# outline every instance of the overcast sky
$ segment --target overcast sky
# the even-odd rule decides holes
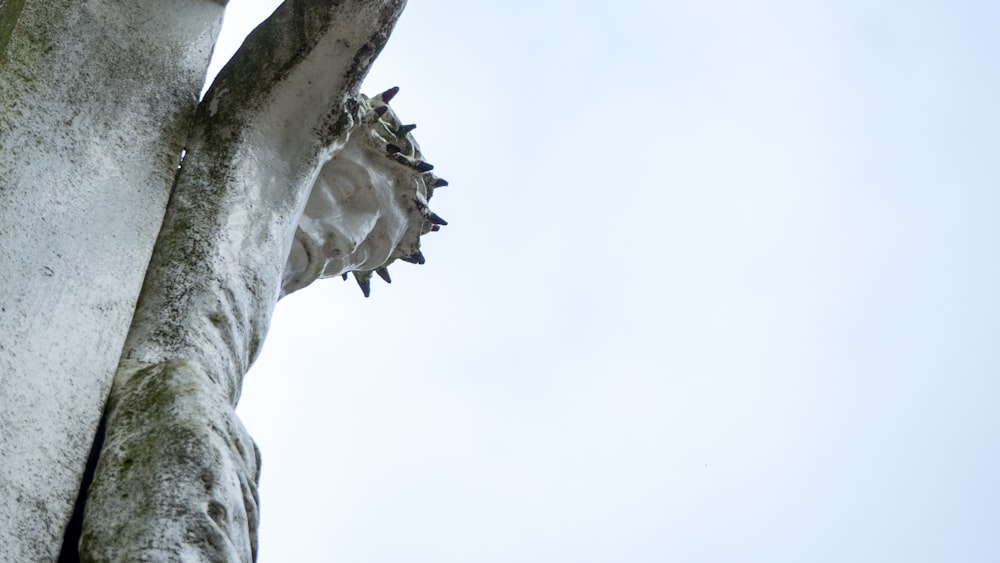
[[[368,300],[353,281],[324,280],[280,302],[263,354],[248,376],[239,413],[262,449],[260,562],[333,561],[340,563],[995,562],[1000,558],[1000,163],[999,3],[986,1],[524,1],[412,0],[363,88],[367,94],[401,86],[393,105],[449,186],[438,191],[431,206],[451,224],[424,239],[427,265],[394,265],[392,286],[375,280]],[[232,0],[221,51],[232,49],[278,2]]]

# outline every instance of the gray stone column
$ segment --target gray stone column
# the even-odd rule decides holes
[[[79,487],[82,473],[106,399],[161,221],[222,15],[223,4],[215,0],[27,0],[0,0],[0,78],[0,561],[44,561],[56,558]]]

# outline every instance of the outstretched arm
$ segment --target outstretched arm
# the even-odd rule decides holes
[[[233,405],[238,398],[242,377],[259,351],[278,295],[293,235],[314,184],[325,164],[338,157],[356,124],[366,116],[356,101],[359,85],[389,35],[405,0],[288,0],[251,34],[223,70],[201,103],[148,272],[122,358],[148,364],[175,358],[195,359],[218,377]]]

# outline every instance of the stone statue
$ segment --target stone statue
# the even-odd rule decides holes
[[[389,282],[388,265],[397,260],[423,264],[419,237],[447,223],[427,207],[434,190],[448,183],[432,174],[408,126],[388,107],[396,88],[370,98],[357,91],[403,8],[405,0],[286,0],[245,42],[199,103],[195,99],[224,8],[217,0],[141,0],[125,4],[109,0],[0,0],[0,247],[0,544],[2,561],[250,561],[256,557],[258,451],[234,413],[244,375],[260,351],[275,301],[321,277],[353,274],[367,297],[373,272]],[[84,477],[88,459],[97,465]]]

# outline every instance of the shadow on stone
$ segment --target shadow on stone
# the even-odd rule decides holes
[[[102,416],[88,457],[79,492],[75,502],[71,518],[66,528],[59,556],[57,563],[76,563],[80,562],[79,553],[79,542],[81,537],[86,496],[94,477],[95,471],[104,440],[105,434],[106,416]]]

